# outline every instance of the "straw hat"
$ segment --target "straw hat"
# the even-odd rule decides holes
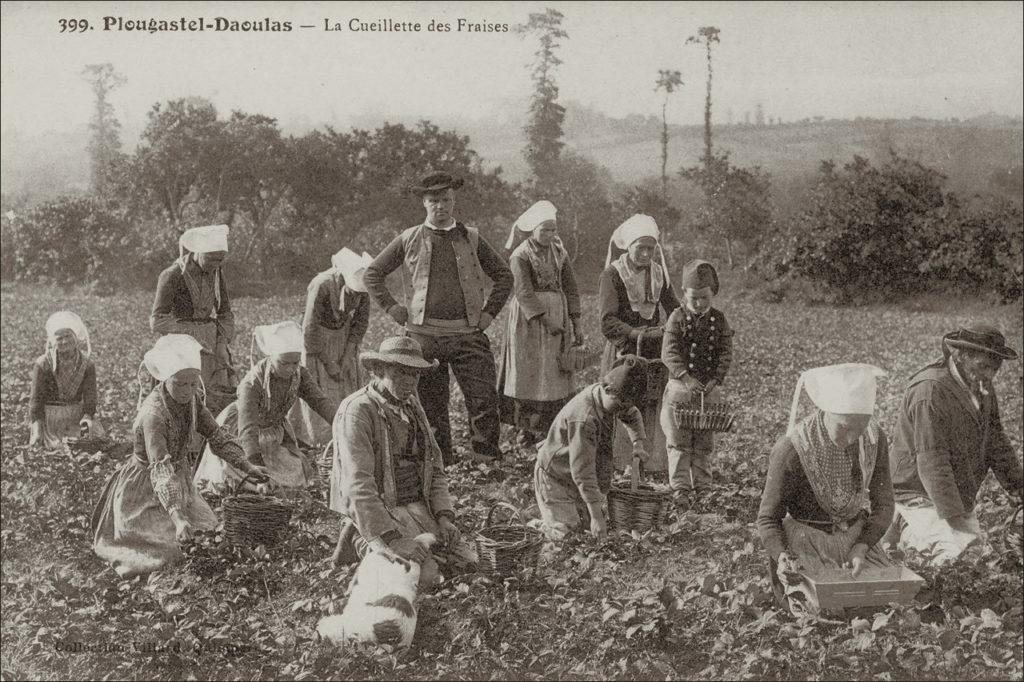
[[[415,339],[405,336],[396,336],[383,339],[377,352],[371,351],[360,353],[360,359],[364,364],[376,362],[385,364],[400,365],[411,369],[422,370],[432,369],[438,366],[438,360],[427,361],[423,357],[421,346]]]

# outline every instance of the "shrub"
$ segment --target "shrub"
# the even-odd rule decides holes
[[[890,160],[878,168],[858,156],[838,170],[832,161],[823,162],[819,178],[810,196],[809,207],[764,243],[758,266],[769,278],[796,277],[820,284],[840,301],[868,298],[882,292],[886,298],[919,292],[939,286],[995,291],[1007,302],[1021,297],[1022,251],[1021,210],[1011,202],[997,199],[962,206],[954,194],[943,191],[945,176],[928,167],[890,152]]]

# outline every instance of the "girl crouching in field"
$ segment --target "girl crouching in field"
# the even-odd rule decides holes
[[[103,436],[103,429],[95,418],[97,399],[96,369],[91,359],[91,347],[87,329],[78,315],[69,311],[60,311],[50,316],[45,325],[47,340],[45,353],[35,360],[32,371],[30,405],[30,444],[50,448],[59,448],[65,437],[79,437],[83,428],[88,430],[90,436]]]
[[[316,478],[316,468],[298,448],[298,440],[287,417],[297,402],[304,401],[322,420],[333,419],[339,402],[326,397],[305,367],[300,366],[303,337],[301,328],[293,320],[254,328],[253,341],[267,357],[255,362],[238,387],[238,398],[224,409],[216,420],[231,437],[237,437],[249,462],[262,463],[275,483],[285,488],[300,490]],[[237,484],[244,475],[208,445],[194,478],[196,485],[213,487],[223,493],[226,486]]]
[[[217,423],[198,397],[201,380],[200,344],[191,337],[183,334],[169,334],[160,338],[143,359],[147,369],[159,382],[143,402],[134,422],[134,454],[108,480],[92,515],[93,547],[96,554],[109,563],[121,577],[130,577],[159,570],[183,558],[178,543],[189,540],[194,530],[214,530],[219,520],[192,483],[188,455],[188,446],[196,431],[207,439],[215,453],[260,483],[269,480],[265,469],[248,463],[241,448]]]

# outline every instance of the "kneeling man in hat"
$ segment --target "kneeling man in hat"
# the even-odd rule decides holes
[[[433,533],[440,542],[435,546],[446,558],[470,566],[477,562],[476,552],[462,539],[456,524],[440,451],[416,393],[420,373],[437,367],[437,361],[425,361],[419,342],[409,337],[389,337],[382,342],[378,352],[364,352],[359,357],[371,376],[369,384],[345,398],[339,407],[333,423],[334,451],[330,501],[331,508],[344,516],[334,559],[335,564],[353,563],[371,550],[390,552],[422,564],[421,585],[433,584],[438,569],[429,551],[413,539],[422,533]]]
[[[931,551],[936,564],[953,559],[983,536],[974,508],[978,492],[990,468],[1006,491],[1019,501],[1024,484],[1021,464],[1004,431],[992,381],[1003,361],[1017,359],[1017,352],[1006,346],[1003,334],[986,324],[947,333],[942,340],[943,358],[919,371],[911,380],[902,403],[890,458],[897,517],[888,538],[898,537],[901,545]]]

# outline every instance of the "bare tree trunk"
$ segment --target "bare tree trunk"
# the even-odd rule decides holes
[[[705,123],[704,137],[705,147],[705,159],[706,167],[709,172],[711,168],[712,152],[711,113],[712,70],[711,41],[707,39],[706,43],[707,65],[708,70],[705,109],[704,115]]]
[[[667,166],[668,146],[669,138],[667,124],[667,94],[666,99],[663,105],[663,113],[662,148],[661,181],[662,181],[662,193],[663,197],[667,197],[667,186],[668,182],[667,175]]]
[[[727,253],[727,263],[730,270],[734,269],[734,259],[732,241],[727,235],[725,238]]]

